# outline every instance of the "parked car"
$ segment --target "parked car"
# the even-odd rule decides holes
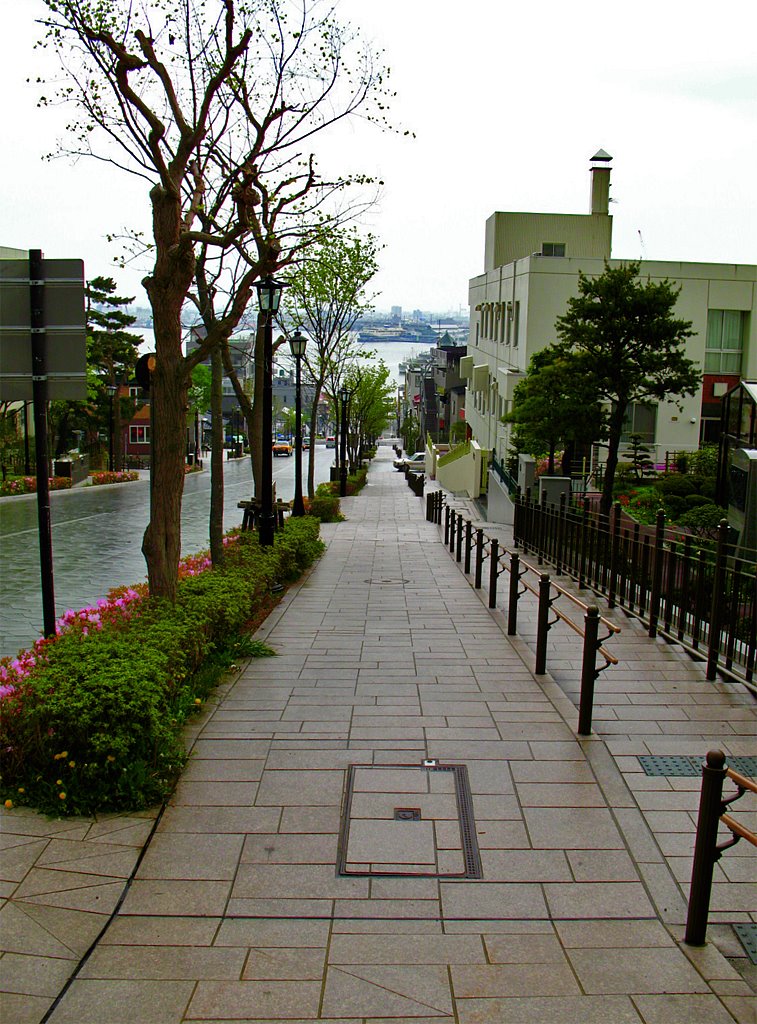
[[[405,457],[394,461],[394,467],[399,470],[404,470],[406,467],[417,472],[423,470],[425,465],[425,452],[416,452],[411,456]]]
[[[335,436],[327,436],[326,439],[325,446],[328,450],[329,448],[333,449],[336,447]]]
[[[273,445],[273,456],[291,456],[293,452],[291,444],[286,441],[276,441]]]

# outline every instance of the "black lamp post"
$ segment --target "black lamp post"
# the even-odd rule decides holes
[[[109,471],[114,472],[114,397],[117,391],[117,386],[114,384],[109,384],[105,386],[109,396]]]
[[[261,457],[261,505],[259,533],[260,546],[272,546],[274,542],[275,512],[273,505],[272,452],[272,369],[273,365],[272,346],[272,326],[273,318],[278,311],[281,294],[284,284],[267,275],[256,283],[260,311],[264,314],[264,354],[263,369]]]
[[[341,404],[340,447],[340,466],[339,470],[340,484],[340,496],[345,497],[347,493],[347,404],[350,397],[350,393],[346,387],[342,387],[339,392],[339,396]]]
[[[291,354],[295,361],[296,372],[295,383],[295,486],[292,512],[292,516],[301,516],[305,513],[302,490],[302,442],[301,403],[301,361],[306,349],[307,340],[298,327],[289,340]]]

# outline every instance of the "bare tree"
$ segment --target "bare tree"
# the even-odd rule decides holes
[[[247,307],[256,279],[286,266],[300,250],[316,216],[327,222],[345,210],[339,199],[350,186],[369,181],[360,175],[320,178],[312,150],[313,137],[355,113],[386,126],[387,74],[371,49],[334,19],[331,8],[312,0],[48,0],[47,42],[58,51],[66,79],[57,97],[75,103],[78,111],[61,151],[78,156],[91,156],[144,179],[148,185],[153,227],[148,244],[152,268],[143,281],[152,309],[156,343],[156,363],[152,381],[153,423],[151,470],[154,476],[150,519],[143,542],[151,594],[174,598],[180,549],[180,517],[184,475],[184,439],[189,373],[211,348],[231,335]],[[182,350],[181,312],[197,278],[198,257],[217,262],[207,275],[208,289],[193,292],[208,332],[200,349],[185,357]],[[222,311],[204,319],[220,294],[225,295]]]

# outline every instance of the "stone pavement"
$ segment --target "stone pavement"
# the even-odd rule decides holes
[[[663,641],[650,641],[634,619],[612,612],[623,632],[608,645],[621,661],[598,679],[593,736],[577,738],[575,699],[581,660],[580,638],[560,625],[551,634],[546,676],[533,675],[534,604],[525,597],[519,637],[505,636],[503,611],[489,611],[424,516],[425,507],[391,466],[391,451],[381,448],[362,495],[344,502],[347,521],[322,528],[329,551],[308,577],[288,594],[258,633],[279,655],[240,666],[193,728],[191,761],[170,804],[160,816],[130,883],[124,888],[152,822],[149,815],[54,823],[15,810],[3,816],[4,883],[1,1021],[35,1024],[45,1016],[54,1024],[263,1024],[269,1022],[519,1024],[755,1024],[755,973],[730,924],[757,921],[756,852],[742,841],[717,864],[707,945],[698,950],[682,944],[699,779],[645,775],[639,754],[756,754],[757,703],[742,687],[704,680],[704,668]],[[736,818],[757,828],[754,797],[740,801]],[[466,800],[465,773],[421,762],[465,765],[472,799]],[[341,816],[349,765],[351,784],[346,828]],[[90,950],[59,1000],[53,1001],[85,950]],[[482,878],[451,877],[479,866]]]

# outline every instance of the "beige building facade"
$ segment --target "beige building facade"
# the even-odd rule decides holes
[[[461,375],[466,378],[465,414],[474,438],[501,463],[507,458],[511,428],[501,423],[501,416],[511,408],[514,387],[523,376],[533,354],[556,341],[555,320],[566,312],[568,300],[578,294],[579,271],[593,277],[626,261],[611,258],[612,220],[609,214],[610,157],[600,150],[591,161],[591,212],[585,215],[494,213],[486,223],[485,272],[469,281],[470,331],[467,358],[461,362]],[[743,377],[757,378],[757,265],[642,261],[640,269],[641,278],[666,279],[680,290],[675,314],[692,322],[694,334],[687,342],[687,355],[701,365],[702,381],[698,394],[675,401],[630,410],[628,430],[641,432],[654,449],[656,462],[663,462],[666,452],[696,449],[702,441],[717,440],[720,397]]]

